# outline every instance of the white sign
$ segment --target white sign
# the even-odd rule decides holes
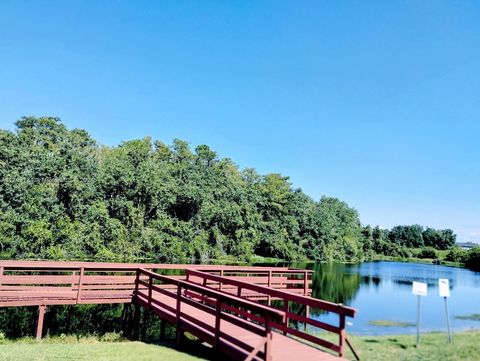
[[[449,280],[447,279],[439,279],[439,293],[440,297],[450,297]]]
[[[425,283],[417,282],[413,282],[412,291],[413,294],[416,295],[423,296],[427,296],[427,284]]]

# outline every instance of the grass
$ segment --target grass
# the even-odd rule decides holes
[[[480,314],[474,313],[476,314],[462,315],[456,315],[455,318],[458,319],[463,320],[467,320],[480,321]]]
[[[399,321],[381,320],[373,320],[368,322],[371,325],[379,327],[412,327],[416,325],[417,324],[412,323]]]
[[[42,340],[38,342],[31,339],[21,339],[17,341],[4,341],[0,343],[0,361],[126,361],[130,360],[141,361],[158,361],[162,360],[175,361],[194,361],[205,360],[200,356],[207,352],[197,347],[189,347],[189,352],[195,352],[198,356],[185,352],[185,349],[179,350],[175,348],[174,343],[170,342],[159,344],[147,344],[142,342],[132,341],[125,341],[111,342],[99,341],[94,338],[77,340],[76,337],[72,337],[68,336],[65,340],[59,340],[55,338]]]
[[[350,340],[360,356],[361,360],[376,361],[394,360],[399,361],[478,361],[480,353],[480,331],[468,331],[459,333],[453,335],[451,344],[447,344],[447,335],[444,333],[430,333],[421,335],[421,341],[418,349],[415,344],[416,340],[416,335],[382,336],[376,336],[372,337],[364,336],[349,336]],[[346,356],[349,360],[354,360],[353,356],[349,351]]]
[[[0,361],[94,361],[127,361],[131,360],[148,361],[162,360],[173,361],[187,361],[208,359],[210,354],[204,349],[193,344],[186,346],[179,350],[176,349],[173,342],[168,342],[160,344],[150,344],[129,341],[107,342],[94,337],[77,339],[74,335],[61,338],[48,338],[38,342],[32,339],[21,339],[17,341],[0,340]],[[415,345],[415,335],[379,336],[349,336],[349,339],[359,354],[362,361],[386,361],[390,360],[401,361],[478,361],[480,353],[480,331],[469,331],[454,334],[452,343],[448,345],[446,333],[430,333],[421,335],[421,343],[417,349]],[[351,360],[355,360],[349,350],[346,357]]]

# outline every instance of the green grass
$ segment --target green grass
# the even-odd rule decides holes
[[[412,327],[416,325],[417,324],[412,323],[399,321],[381,320],[373,320],[368,322],[371,325],[379,327]]]
[[[463,320],[467,320],[480,321],[480,314],[474,313],[476,314],[462,315],[456,315],[455,318],[458,319]]]
[[[451,344],[447,344],[447,335],[444,333],[430,333],[421,335],[421,342],[418,348],[415,346],[416,336],[412,335],[362,337],[356,336],[350,336],[348,337],[359,354],[362,361],[383,361],[387,360],[404,361],[478,361],[480,358],[480,331],[469,331],[458,333],[453,335]],[[353,356],[349,351],[346,356],[349,360],[354,360]]]
[[[209,357],[208,351],[192,343],[179,350],[175,349],[173,342],[156,345],[129,341],[106,342],[94,337],[77,339],[74,335],[61,338],[48,338],[38,342],[32,339],[23,339],[16,341],[0,340],[0,361],[117,361],[127,361],[131,360],[146,361],[162,360],[173,361],[179,361],[202,360]],[[362,361],[387,361],[391,360],[400,361],[478,361],[480,353],[480,331],[470,331],[453,334],[453,343],[448,344],[446,334],[442,333],[430,333],[421,335],[421,343],[419,347],[415,347],[415,335],[379,336],[348,336],[351,342],[359,354]],[[348,351],[346,357],[354,361],[353,355]]]
[[[158,361],[162,360],[173,361],[186,361],[203,360],[204,358],[187,353],[183,350],[178,350],[170,343],[157,345],[131,341],[109,342],[99,342],[93,339],[89,341],[84,340],[76,341],[72,339],[61,342],[49,340],[43,340],[39,342],[31,340],[8,341],[0,344],[0,361],[126,361],[130,360],[141,361]],[[193,349],[198,354],[202,354],[202,351]]]

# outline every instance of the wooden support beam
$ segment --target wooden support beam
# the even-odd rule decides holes
[[[139,335],[140,317],[140,305],[136,304],[135,305],[133,317],[132,334],[133,339],[137,340],[139,339]]]
[[[165,339],[165,333],[166,325],[166,321],[162,319],[160,321],[160,339],[163,340]]]
[[[42,338],[43,327],[45,310],[46,306],[44,305],[40,305],[38,311],[38,317],[36,335],[36,339],[38,340]]]
[[[77,296],[76,302],[77,304],[80,303],[81,297],[81,292],[82,282],[84,274],[84,269],[83,266],[80,270],[79,275],[78,285]]]
[[[146,335],[148,323],[149,315],[149,311],[145,308],[143,308],[142,323],[141,336],[141,340],[144,341],[146,340]]]

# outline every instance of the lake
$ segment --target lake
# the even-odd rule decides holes
[[[343,303],[358,309],[357,317],[348,320],[347,331],[352,334],[369,335],[415,333],[417,297],[412,294],[412,281],[428,283],[428,295],[421,298],[421,331],[446,331],[446,323],[443,298],[438,295],[438,278],[449,278],[451,296],[448,300],[451,327],[452,331],[459,331],[474,328],[480,328],[480,321],[469,319],[459,319],[458,316],[466,316],[474,314],[480,314],[480,272],[474,272],[467,269],[437,265],[381,261],[377,262],[367,262],[355,265],[335,264],[310,264],[305,267],[314,270],[313,291],[315,297],[339,303]],[[370,321],[389,321],[406,323],[411,325],[389,327],[371,325]],[[320,320],[326,320],[337,324],[338,316],[330,314],[317,314],[313,316]]]

